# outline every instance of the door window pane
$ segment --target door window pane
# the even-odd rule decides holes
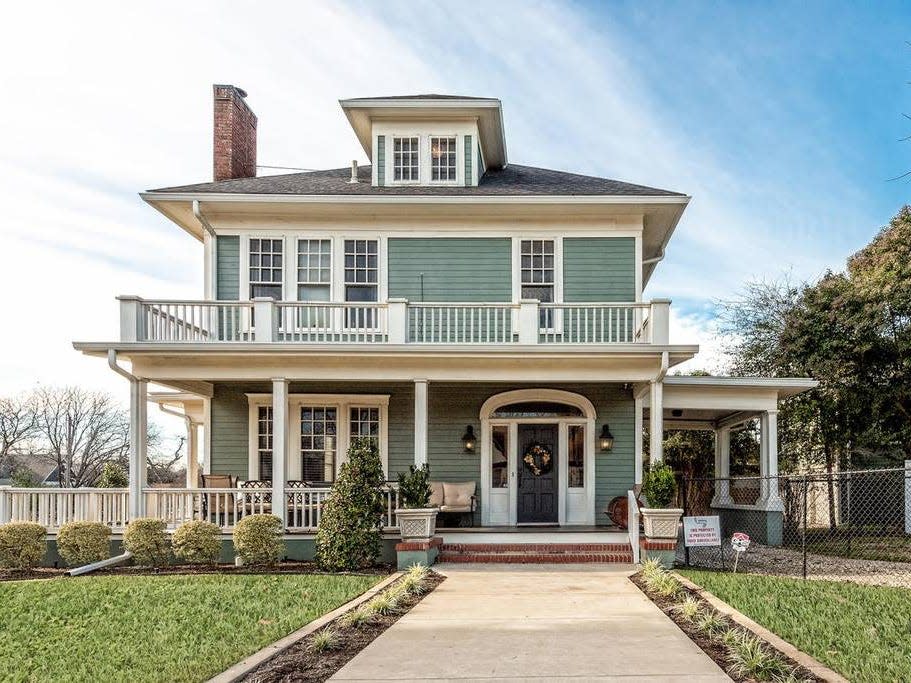
[[[491,488],[508,488],[508,441],[509,431],[507,426],[493,426],[491,434]]]
[[[302,478],[306,481],[329,482],[334,481],[337,437],[337,409],[333,407],[314,407],[306,406],[301,408],[300,437],[302,472]]]
[[[584,432],[585,430],[583,425],[569,425],[568,430],[568,486],[571,488],[584,488],[585,484],[584,479]]]

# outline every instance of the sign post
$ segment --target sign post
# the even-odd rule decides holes
[[[731,541],[733,550],[735,551],[735,560],[733,572],[736,573],[739,557],[748,549],[750,542],[750,538],[746,533],[738,532],[733,534]]]

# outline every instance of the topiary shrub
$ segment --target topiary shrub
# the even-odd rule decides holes
[[[408,473],[400,472],[398,476],[399,491],[403,507],[409,509],[417,509],[429,507],[432,490],[430,484],[430,465],[425,463],[420,468],[410,464]]]
[[[25,522],[16,522],[0,525],[0,567],[9,569],[20,570],[30,569],[39,565],[46,551],[46,529],[41,524]]]
[[[178,559],[191,564],[215,564],[218,560],[221,549],[221,529],[215,524],[203,521],[189,521],[178,527],[171,538],[173,553]]]
[[[57,535],[57,550],[68,566],[75,567],[81,566],[109,558],[110,554],[109,538],[112,530],[105,524],[98,522],[70,522],[61,527]]]
[[[668,508],[675,501],[677,493],[677,483],[673,469],[665,463],[659,462],[651,465],[645,474],[641,492],[645,497],[649,508]]]
[[[138,518],[130,521],[124,533],[123,540],[124,549],[132,553],[137,564],[148,566],[161,566],[167,564],[170,556],[170,541],[166,532],[166,523],[162,520],[154,518]]]
[[[281,520],[276,516],[269,514],[252,514],[244,517],[234,526],[233,541],[235,552],[245,563],[254,565],[261,564],[270,565],[275,563],[281,559],[285,552],[285,546],[281,536],[283,530]]]
[[[341,466],[339,475],[324,506],[316,537],[316,561],[319,567],[328,571],[349,571],[365,568],[375,563],[381,552],[381,537],[380,532],[384,503],[380,488],[384,483],[384,476],[377,446],[372,439],[360,438],[353,441],[348,451],[348,461]]]

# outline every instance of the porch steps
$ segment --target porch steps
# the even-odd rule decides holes
[[[444,543],[441,547],[440,562],[464,563],[507,563],[511,564],[566,563],[632,563],[632,552],[628,543],[448,543]]]

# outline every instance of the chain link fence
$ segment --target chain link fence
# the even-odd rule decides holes
[[[853,581],[863,583],[911,588],[911,463],[903,468],[814,473],[773,477],[701,478],[683,479],[681,492],[686,516],[719,515],[721,524],[722,546],[685,548],[682,541],[678,544],[677,562],[686,566],[733,570],[735,557],[730,538],[736,532],[747,533],[751,539],[750,547],[738,559],[737,570],[795,577]]]

